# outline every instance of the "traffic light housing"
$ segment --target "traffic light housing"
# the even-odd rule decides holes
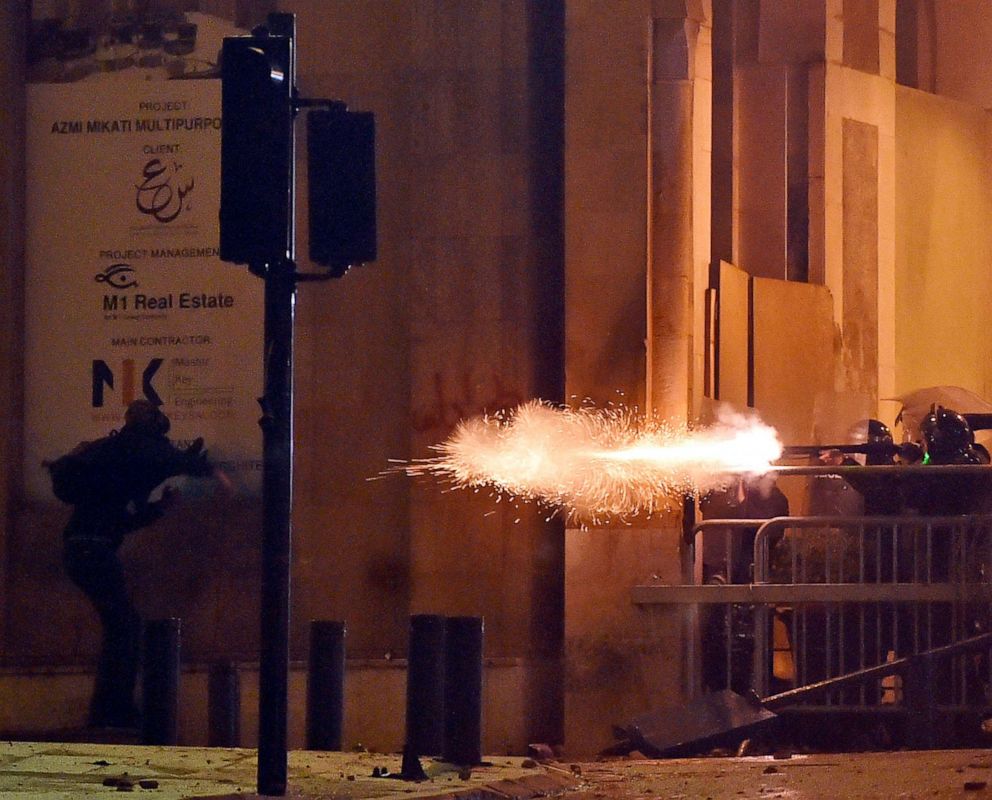
[[[344,103],[336,102],[326,108],[310,110],[308,117],[309,254],[312,262],[328,267],[331,275],[342,276],[350,266],[376,260],[376,211],[375,130],[373,113],[349,112]]]
[[[222,113],[220,227],[220,256],[222,260],[256,266],[283,262],[292,255],[294,156],[293,133],[293,36],[265,34],[225,38],[222,50]]]

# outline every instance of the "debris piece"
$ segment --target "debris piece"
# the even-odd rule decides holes
[[[139,780],[138,785],[143,789],[157,789],[159,786],[159,781],[152,779]]]
[[[534,759],[528,758],[521,761],[521,767],[529,769],[534,768],[538,766],[537,762]]]
[[[102,784],[104,786],[113,787],[118,785],[120,778],[114,777],[108,777],[103,779]]]
[[[768,765],[762,770],[763,774],[775,774],[781,772],[778,768],[773,765]]]
[[[101,759],[90,763],[94,765],[101,766],[108,766],[111,764],[107,760]]]
[[[346,779],[349,781],[355,781],[356,779],[355,775],[348,775]]]
[[[548,744],[540,743],[533,743],[528,745],[528,755],[537,760],[551,760],[555,759],[555,754],[552,748]]]
[[[582,770],[581,765],[576,763],[572,763],[570,767],[571,772],[576,775],[582,775]]]
[[[972,780],[970,781],[965,781],[964,786],[964,790],[969,791],[973,791],[984,790],[987,786],[987,781]]]
[[[465,781],[469,780],[471,777],[472,771],[470,766],[464,766],[459,769],[458,776],[459,779]]]
[[[763,707],[757,701],[728,690],[705,694],[685,704],[661,708],[634,718],[625,730],[628,740],[628,752],[636,748],[653,758],[686,755],[705,749],[725,745],[730,738],[734,741],[732,752],[736,751],[738,739],[775,723],[777,715]]]
[[[790,750],[779,750],[772,754],[773,759],[778,760],[787,760],[791,758],[793,754]]]

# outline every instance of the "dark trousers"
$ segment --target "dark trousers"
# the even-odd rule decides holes
[[[83,591],[98,613],[102,627],[102,643],[88,723],[95,726],[132,727],[140,722],[134,696],[140,654],[141,620],[127,593],[123,571],[113,543],[96,539],[76,540],[70,538],[66,541],[64,551],[64,566],[72,582]]]

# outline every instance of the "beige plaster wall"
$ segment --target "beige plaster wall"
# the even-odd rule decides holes
[[[957,0],[950,2],[934,2],[935,25],[933,92],[984,108],[992,107],[992,54],[988,46],[992,32],[992,17],[987,4],[979,0]]]
[[[873,383],[861,374],[865,369],[877,374],[877,394],[869,388],[871,405],[893,395],[895,375],[895,119],[894,82],[886,77],[869,74],[827,62],[810,68],[810,147],[809,151],[810,279],[830,288],[840,335],[845,336],[843,321],[850,318],[876,327],[876,344],[867,352],[842,352],[835,384],[836,391],[859,391]],[[853,203],[845,203],[845,119],[877,128],[876,184],[873,191],[877,197],[874,222],[852,220]],[[865,287],[865,291],[845,291],[845,280],[865,278],[851,259],[868,248],[877,251],[877,287]],[[877,296],[877,303],[857,304],[860,299]],[[885,416],[895,416],[892,409],[885,406]],[[851,241],[852,236],[869,237],[861,241]],[[858,192],[857,187],[848,184],[847,191]],[[857,305],[845,309],[845,303]],[[842,348],[849,343],[842,339]]]
[[[988,300],[992,291],[992,233],[988,223],[992,215],[992,156],[989,114],[978,107],[903,87],[897,87],[896,102],[897,157],[896,202],[897,237],[896,310],[896,391],[900,394],[936,384],[958,385],[992,398],[992,340],[989,335]]]

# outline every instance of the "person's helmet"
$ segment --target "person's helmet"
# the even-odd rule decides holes
[[[893,437],[890,428],[878,419],[867,419],[867,443],[882,443],[893,444]]]
[[[893,437],[890,428],[878,419],[867,419],[867,444],[887,446],[875,452],[869,451],[866,457],[866,465],[889,465],[893,463],[893,451],[891,447],[894,443]]]
[[[126,409],[124,418],[126,427],[155,435],[166,435],[171,427],[169,419],[156,405],[145,399],[138,399],[131,402]]]
[[[922,421],[920,427],[924,443],[930,462],[939,464],[964,463],[973,449],[974,435],[966,419],[959,413],[941,406],[936,406]]]

